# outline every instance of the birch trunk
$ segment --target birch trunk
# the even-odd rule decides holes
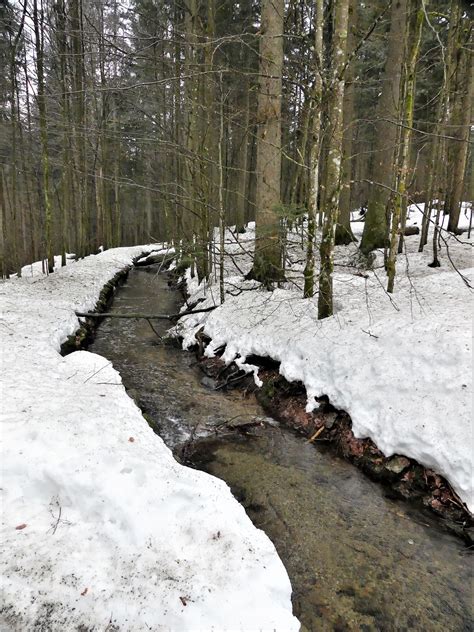
[[[319,179],[320,175],[319,164],[321,144],[321,117],[322,95],[322,70],[323,48],[323,20],[324,0],[317,0],[316,5],[314,30],[315,28],[315,35],[314,83],[313,90],[311,143],[309,161],[310,178],[308,214],[308,233],[306,253],[306,262],[304,272],[304,298],[313,297],[314,292],[315,248],[315,239],[318,210]]]
[[[324,209],[324,217],[320,249],[320,269],[318,303],[318,319],[325,318],[333,314],[333,255],[335,240],[335,230],[338,218],[341,178],[341,171],[343,130],[344,70],[345,63],[349,9],[349,0],[334,0],[333,8],[334,14],[333,40],[331,50],[331,78],[328,99],[328,146],[326,170],[326,185]]]

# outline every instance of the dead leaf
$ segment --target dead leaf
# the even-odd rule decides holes
[[[87,587],[81,592],[81,596],[85,596],[86,595],[88,591],[88,587]]]
[[[15,527],[16,530],[21,530],[27,527],[27,524],[25,523],[23,523]]]
[[[183,605],[184,606],[188,605],[187,604],[187,602],[185,598],[186,597],[181,596],[179,598]]]

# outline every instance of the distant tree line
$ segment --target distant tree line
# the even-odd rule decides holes
[[[436,0],[289,0],[128,0],[0,0],[0,274],[7,277],[29,262],[42,259],[51,272],[54,254],[85,256],[99,248],[162,240],[170,241],[201,280],[223,265],[223,230],[232,225],[237,236],[247,222],[256,219],[256,243],[252,276],[269,286],[285,278],[285,235],[296,224],[305,223],[305,297],[319,292],[319,317],[332,314],[332,274],[334,245],[354,242],[350,224],[351,210],[364,208],[365,226],[359,250],[366,255],[376,248],[384,248],[389,290],[393,292],[397,254],[402,251],[407,202],[414,201],[439,209],[435,219],[426,211],[420,236],[420,250],[427,244],[429,224],[447,213],[449,224],[435,229],[457,232],[462,199],[473,199],[472,110],[474,82],[472,10],[469,2]],[[221,236],[218,244],[213,237],[217,225]]]

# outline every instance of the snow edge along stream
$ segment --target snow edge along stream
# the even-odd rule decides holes
[[[299,623],[291,613],[291,586],[285,569],[268,537],[254,526],[223,481],[178,464],[160,438],[154,434],[121,383],[120,375],[105,358],[82,350],[63,357],[59,353],[61,344],[80,326],[74,311],[92,311],[105,284],[143,252],[159,249],[157,245],[115,249],[89,256],[50,275],[9,280],[0,284],[2,371],[2,605],[0,623],[5,630],[46,629],[56,631],[82,626],[92,629],[153,630],[299,630]]]
[[[189,305],[199,302],[200,309],[216,305],[214,311],[183,317],[172,332],[182,339],[183,349],[196,345],[196,333],[202,332],[211,340],[204,353],[212,358],[215,350],[225,348],[222,358],[227,365],[235,361],[240,368],[253,373],[258,387],[258,367],[247,364],[246,359],[251,356],[268,357],[280,364],[279,373],[290,382],[300,382],[305,386],[308,397],[307,412],[317,407],[315,398],[325,395],[336,408],[347,412],[352,420],[352,429],[356,438],[370,438],[386,456],[404,455],[444,476],[472,514],[474,510],[472,398],[472,343],[470,331],[472,301],[469,291],[455,271],[442,271],[412,279],[398,278],[396,295],[397,311],[384,296],[379,281],[336,273],[335,281],[338,310],[334,317],[318,322],[315,299],[303,299],[296,290],[282,289],[265,292],[254,283],[233,275],[226,278],[229,290],[225,303],[219,306],[219,287],[199,285],[187,272]],[[474,268],[461,270],[465,278],[474,279]],[[422,262],[416,262],[419,270],[423,273]]]

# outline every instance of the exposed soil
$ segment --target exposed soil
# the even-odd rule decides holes
[[[414,460],[401,454],[386,458],[371,439],[358,439],[353,435],[351,418],[346,412],[333,407],[326,397],[319,398],[319,410],[309,413],[305,410],[307,399],[303,383],[290,383],[278,373],[278,364],[266,358],[247,358],[248,362],[260,366],[259,375],[264,384],[260,389],[255,386],[252,376],[246,375],[233,364],[227,366],[219,357],[207,358],[201,354],[207,342],[205,335],[200,334],[196,351],[199,359],[199,366],[206,376],[203,383],[210,388],[221,389],[238,388],[254,393],[265,411],[273,417],[304,436],[315,445],[322,442],[328,445],[367,474],[371,478],[385,485],[389,495],[422,504],[438,515],[448,529],[461,537],[470,545],[474,545],[474,521],[472,516],[446,480],[432,470],[424,467]]]

